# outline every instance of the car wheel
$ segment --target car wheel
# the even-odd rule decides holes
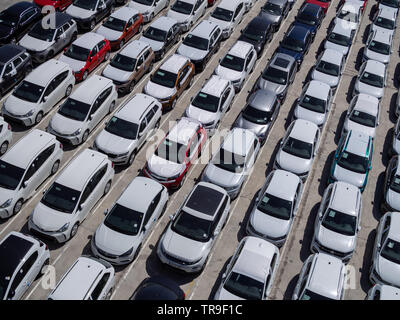
[[[69,85],[66,90],[65,95],[65,97],[69,97],[72,92],[73,86],[71,85]]]
[[[132,92],[134,89],[136,85],[136,81],[134,80],[132,80],[129,86],[129,92]]]
[[[111,180],[109,181],[108,181],[105,187],[104,191],[104,195],[107,195],[111,188],[111,182],[112,184]]]
[[[122,49],[125,44],[125,40],[123,38],[120,42],[119,47],[119,49]]]
[[[189,89],[189,87],[190,89],[193,84],[194,80],[194,76],[192,76],[192,77],[189,84],[187,88]]]
[[[104,58],[104,61],[108,61],[110,57],[110,51],[107,51]]]
[[[111,288],[106,295],[105,300],[110,300],[113,293],[113,288]]]
[[[110,105],[109,110],[109,114],[110,114],[114,111],[116,103],[115,102],[114,100]]]
[[[58,170],[60,165],[60,161],[57,160],[53,165],[51,171],[50,175],[54,175]]]
[[[129,158],[128,163],[128,164],[130,167],[133,163],[136,157],[136,151],[133,151]]]
[[[154,62],[151,62],[151,63],[148,68],[147,71],[147,73],[150,73],[152,70],[154,66]]]
[[[50,51],[47,56],[46,59],[47,60],[49,60],[54,56],[54,52],[52,51]]]
[[[169,109],[172,110],[175,108],[177,103],[177,99],[174,99],[174,100]]]
[[[185,174],[182,178],[179,184],[178,189],[179,189],[183,186],[186,179],[186,174],[187,176],[186,172]]]
[[[70,234],[70,239],[74,238],[77,233],[79,226],[79,222],[76,222],[72,228]]]
[[[19,213],[22,207],[23,201],[23,199],[19,199],[15,204],[13,210],[13,214],[15,215]]]
[[[141,250],[142,246],[142,244],[140,244],[136,251],[132,261],[135,261],[137,258]]]
[[[43,118],[43,112],[39,112],[36,116],[35,121],[35,125],[39,124]]]
[[[85,70],[82,77],[82,81],[85,81],[87,79],[89,72],[88,70]]]
[[[73,34],[70,42],[72,43],[73,42],[77,39],[77,34],[78,36],[77,32],[74,32]]]
[[[96,24],[96,22],[94,18],[92,21],[91,19],[90,26],[90,30],[93,30],[95,28]]]
[[[87,141],[89,134],[89,130],[86,130],[83,135],[82,137],[81,144],[85,143]]]
[[[45,270],[49,264],[50,263],[49,259],[46,259],[44,263],[42,264],[40,274],[43,275],[44,275],[46,270]]]
[[[0,146],[0,155],[4,155],[7,151],[8,149],[9,143],[10,142],[6,141]]]

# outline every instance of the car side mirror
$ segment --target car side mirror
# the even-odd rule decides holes
[[[78,210],[81,211],[85,208],[85,204],[83,203],[79,205]]]
[[[22,187],[25,188],[28,186],[28,181],[24,181]]]
[[[379,243],[377,243],[377,248],[380,249],[381,248],[381,244]]]
[[[90,115],[88,119],[91,120],[93,119],[93,115]]]
[[[44,195],[47,191],[47,189],[43,190],[42,194]]]
[[[142,232],[146,232],[146,226],[143,226],[142,228]]]
[[[174,219],[174,215],[170,215],[169,218],[172,222]]]
[[[104,215],[108,215],[109,211],[109,209],[107,209],[104,211]]]
[[[13,290],[11,290],[8,295],[8,298],[13,298],[15,295],[15,291]]]
[[[223,273],[222,275],[222,279],[225,279],[227,275],[225,274],[227,273]]]
[[[216,230],[213,232],[213,236],[215,237],[218,236],[219,232],[220,231]]]
[[[42,102],[46,102],[48,100],[48,96],[44,96],[42,100],[44,101]]]
[[[293,298],[294,300],[298,300],[298,296],[295,292],[295,294],[293,294]]]

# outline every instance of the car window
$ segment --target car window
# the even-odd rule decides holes
[[[110,273],[105,273],[96,286],[92,292],[91,297],[92,300],[97,300],[99,297],[104,288],[108,281],[110,277]]]
[[[146,50],[144,54],[144,59],[147,60],[149,58],[150,54],[150,50]]]
[[[107,170],[107,164],[104,166],[99,170],[97,172],[90,181],[89,184],[92,191],[95,189],[100,182],[101,180],[104,176]]]
[[[47,97],[53,92],[55,88],[54,85],[54,81],[51,81],[47,87],[43,95],[43,97]]]
[[[9,65],[8,63],[5,69],[4,74],[5,75],[11,72],[14,68],[13,69],[13,65],[10,61]]]
[[[141,133],[145,130],[147,125],[146,119],[147,118],[143,119],[140,125],[139,132],[140,133]]]
[[[221,107],[224,106],[231,92],[231,89],[229,88],[227,88],[223,95],[221,99]]]
[[[130,18],[126,25],[126,28],[128,28],[132,26],[133,22],[134,19],[132,18]]]
[[[140,56],[140,57],[137,62],[137,67],[140,67],[144,62],[144,55]]]
[[[49,158],[53,153],[55,149],[55,144],[52,144],[52,145],[45,149],[38,157],[36,163],[37,169],[41,167]]]
[[[143,221],[143,226],[147,225],[148,222],[151,216],[152,216],[160,201],[162,193],[162,190],[161,190],[152,201],[147,211]]]
[[[99,108],[105,101],[110,95],[112,91],[112,87],[109,87],[100,94],[96,101],[98,104],[97,108]],[[93,114],[95,112],[94,110]]]
[[[71,26],[71,22],[68,22],[64,24],[63,27],[63,31],[66,32]]]
[[[58,75],[53,81],[54,90],[56,88],[68,77],[69,71],[67,71],[69,70],[65,71]]]
[[[82,193],[81,198],[79,204],[80,205],[86,202],[86,201],[91,193],[92,190],[91,189],[89,183],[85,188],[83,192]]]
[[[11,292],[15,292],[15,291],[32,267],[36,260],[38,256],[38,252],[36,250],[26,261],[18,271],[14,279],[10,288],[9,295]]]
[[[20,57],[17,57],[13,62],[15,68],[17,68],[23,61],[24,60]]]
[[[57,38],[57,37],[61,37],[61,36],[63,33],[64,32],[62,27],[58,29],[56,33],[56,40]]]
[[[252,60],[254,56],[254,51],[252,51],[249,55],[246,61],[246,69]]]
[[[153,109],[151,109],[146,115],[146,116],[147,123],[151,123],[150,122],[153,118],[155,113]]]
[[[96,45],[92,50],[90,56],[91,57],[93,58],[98,52],[98,48]]]
[[[35,14],[35,10],[33,9],[32,9],[28,11],[22,15],[20,20],[20,24],[24,24],[28,22],[29,22],[29,21],[33,16]]]

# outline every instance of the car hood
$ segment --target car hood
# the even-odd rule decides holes
[[[188,58],[189,59],[193,61],[200,60],[204,59],[207,53],[207,51],[196,49],[198,48],[189,47],[182,43],[179,47],[177,51],[177,53]]]
[[[59,61],[61,61],[66,63],[70,66],[74,73],[75,72],[79,72],[85,67],[86,63],[86,61],[82,61],[76,60],[66,56],[64,54],[59,57]]]
[[[364,53],[364,54],[368,59],[375,60],[381,62],[385,64],[389,62],[390,58],[390,55],[381,54],[373,51],[369,49],[365,48]]]
[[[302,58],[303,54],[298,52],[293,51],[288,49],[283,48],[280,46],[279,45],[277,52],[280,53],[287,54],[293,57],[296,61]]]
[[[218,113],[211,112],[203,110],[192,105],[191,105],[187,108],[186,113],[186,115],[190,118],[194,119],[202,123],[203,124],[207,124],[217,120],[217,117]]]
[[[232,24],[232,22],[224,21],[218,19],[214,19],[216,18],[210,16],[208,20],[213,22],[219,25],[220,26],[222,30],[228,29]]]
[[[12,190],[0,187],[0,205],[4,204],[7,200],[12,199],[13,199],[17,194],[16,190]]]
[[[339,77],[333,76],[314,70],[312,73],[312,78],[313,80],[317,80],[327,84],[331,87],[333,87],[337,86],[339,81]]]
[[[220,300],[246,300],[238,296],[232,294],[222,287],[219,292],[217,299]]]
[[[82,122],[65,117],[62,115],[58,113],[56,113],[52,118],[50,122],[50,124],[51,128],[55,130],[57,132],[63,135],[67,135],[71,134],[75,132],[79,129],[82,128]]]
[[[280,15],[274,15],[270,13],[265,11],[261,11],[260,14],[264,20],[268,21],[271,24],[277,24],[279,21],[281,17]]]
[[[112,41],[118,40],[121,36],[122,36],[123,32],[110,29],[103,26],[100,26],[96,32],[97,33],[105,37],[107,40]]]
[[[277,160],[282,169],[285,170],[292,172],[296,174],[301,174],[305,173],[309,171],[312,164],[312,159],[302,159],[285,152],[282,149],[278,151]]]
[[[169,10],[166,16],[174,19],[179,23],[185,22],[189,20],[191,16],[186,14],[181,13],[171,10]]]
[[[204,172],[205,177],[213,183],[222,187],[233,187],[239,185],[241,181],[243,176],[242,173],[235,173],[224,170],[216,166],[212,163],[211,163],[206,167],[205,174]]]
[[[330,230],[321,225],[320,226],[317,235],[317,240],[324,246],[333,250],[344,253],[349,253],[355,249],[355,242],[356,236],[346,236]]]
[[[317,26],[313,26],[299,22],[294,21],[296,22],[293,23],[298,26],[300,26],[304,28],[309,30],[311,32],[315,32],[317,30]]]
[[[312,111],[305,108],[299,105],[297,105],[295,109],[294,114],[298,119],[302,119],[307,120],[314,123],[319,126],[323,125],[325,121],[326,115],[325,113],[321,113]]]
[[[147,161],[147,165],[151,172],[159,176],[167,178],[175,176],[182,173],[183,172],[185,168],[185,164],[180,164],[166,160],[162,158],[155,155],[152,155],[150,159]]]
[[[21,116],[26,114],[32,110],[32,109],[36,109],[39,104],[35,103],[28,102],[18,98],[13,95],[10,95],[7,99],[4,104],[5,109],[14,115],[16,115]]]
[[[380,255],[377,259],[377,270],[382,279],[398,287],[400,286],[400,265],[397,264],[390,261],[386,259],[381,256]]]
[[[345,21],[345,20],[337,18],[335,18],[334,23],[335,25],[339,23],[341,24],[343,28],[349,28],[353,30],[357,29],[358,24],[354,22]]]
[[[143,13],[148,12],[153,12],[154,10],[155,9],[151,6],[149,6],[145,5],[130,1],[129,3],[129,7],[134,8],[139,11],[139,12],[143,14]]]
[[[380,32],[384,32],[388,33],[392,35],[394,34],[394,30],[392,30],[384,28],[381,27],[376,25],[377,24],[372,23],[371,26],[371,31],[373,32],[377,31]]]
[[[400,211],[400,194],[388,188],[388,190],[386,196],[386,200],[389,205],[389,206],[398,211]]]
[[[167,98],[172,96],[176,93],[176,89],[174,88],[170,88],[159,85],[149,80],[145,87],[145,93],[146,93],[154,97],[154,98],[161,99]]]
[[[287,85],[278,84],[264,79],[264,78],[261,77],[258,82],[258,87],[261,89],[268,90],[273,92],[278,95],[283,92],[286,88]]]
[[[375,137],[376,129],[377,128],[373,128],[366,126],[360,124],[350,120],[351,119],[346,118],[345,122],[344,127],[347,131],[353,130],[354,131],[361,132],[372,137]]]
[[[236,121],[234,125],[234,127],[238,127],[249,130],[250,131],[254,133],[255,135],[260,136],[264,135],[265,133],[268,129],[270,125],[270,123],[264,125],[256,124],[247,120],[241,115],[240,115]]]
[[[378,98],[380,98],[383,96],[384,88],[379,88],[363,83],[359,81],[356,81],[355,88],[358,92],[368,94]]]
[[[324,48],[325,49],[332,49],[337,51],[343,54],[343,55],[347,55],[349,48],[346,46],[339,45],[329,41],[325,41]]]
[[[47,49],[54,44],[54,41],[46,41],[42,40],[32,37],[27,34],[19,41],[19,45],[22,46],[28,50],[39,52],[43,51]]]
[[[338,165],[335,166],[334,174],[333,174],[335,178],[339,181],[347,182],[359,188],[363,186],[366,176],[365,174],[361,174],[354,172],[351,171],[341,167]]]
[[[77,7],[77,6],[72,5],[67,8],[66,13],[74,18],[82,19],[86,19],[92,17],[95,13],[95,11],[92,11]]]
[[[134,252],[139,244],[139,240],[137,236],[131,236],[120,233],[113,230],[109,228],[102,223],[97,230],[95,234],[95,244],[99,249],[111,254],[119,256],[127,252],[133,247]]]
[[[157,41],[147,38],[143,36],[141,36],[139,40],[139,41],[143,41],[149,44],[153,50],[155,52],[156,52],[162,49],[164,45],[164,42]]]
[[[44,231],[53,232],[57,231],[62,228],[65,224],[69,222],[73,215],[64,213],[50,208],[39,202],[35,208],[33,212],[32,219],[34,224]]]
[[[102,130],[95,140],[96,145],[102,150],[108,153],[117,154],[115,155],[122,154],[128,152],[132,149],[132,145],[135,145],[137,142],[137,140],[130,140],[110,133],[105,130]]]
[[[103,70],[102,75],[112,80],[115,80],[121,82],[125,82],[129,80],[131,75],[132,75],[132,72],[126,71],[119,69],[116,68],[110,65],[106,65],[108,66]]]
[[[278,219],[262,212],[255,207],[251,216],[250,221],[252,227],[258,232],[269,237],[276,238],[285,236],[288,232],[291,224],[291,220]]]
[[[0,24],[0,39],[5,38],[12,34],[14,30],[15,29],[11,27],[3,24]]]
[[[227,80],[234,81],[240,79],[242,76],[243,72],[241,72],[226,68],[220,65],[219,64],[215,71],[217,75]]]

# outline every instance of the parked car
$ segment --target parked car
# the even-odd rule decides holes
[[[51,111],[60,101],[70,95],[75,84],[75,77],[69,65],[57,60],[51,59],[33,70],[16,88],[3,104],[2,113],[4,117],[13,121],[29,127],[40,123],[44,115]]]
[[[393,135],[392,144],[390,152],[392,154],[400,154],[400,118],[398,118],[398,119],[393,130]]]
[[[397,21],[397,12],[392,10],[392,9],[385,6],[384,6],[379,9],[376,12],[373,18],[372,23],[370,26],[370,32],[374,32],[378,30],[386,31],[392,34],[393,35],[396,29],[397,24],[396,19]]]
[[[115,269],[106,261],[87,256],[80,256],[73,264],[62,277],[49,295],[47,300],[110,300],[114,287],[114,283]]]
[[[173,216],[170,217],[171,221],[162,236],[157,247],[157,255],[161,262],[175,268],[188,273],[192,273],[202,271],[206,265],[210,254],[228,217],[230,208],[230,198],[225,190],[210,183],[200,182],[193,189],[184,201],[182,205]]]
[[[339,181],[350,183],[364,191],[367,183],[369,172],[372,168],[373,142],[372,137],[357,131],[348,131],[342,135],[332,163],[329,180],[328,183]]]
[[[167,59],[151,76],[144,88],[143,92],[159,100],[163,107],[163,111],[174,109],[178,99],[181,94],[192,85],[194,80],[195,68],[192,62],[188,58],[175,54]]]
[[[372,258],[372,266],[371,266],[369,279],[373,284],[388,285],[399,288],[400,284],[399,276],[400,264],[399,250],[400,244],[400,212],[387,212],[380,220],[377,230],[376,235]]]
[[[390,161],[386,169],[385,176],[383,196],[383,200],[381,203],[381,211],[386,212],[390,211],[392,212],[396,212],[400,211],[400,173],[399,156],[395,154]]]
[[[400,289],[392,286],[382,284],[376,284],[368,291],[368,295],[365,300],[400,300]]]
[[[61,141],[74,145],[82,144],[88,139],[89,135],[107,114],[112,113],[115,107],[117,97],[117,93],[111,80],[95,75],[85,82],[76,90],[70,96],[60,107],[57,112],[51,119],[47,128],[48,132],[54,135]]]
[[[306,4],[307,3],[315,4],[319,6],[323,9],[324,13],[325,14],[326,14],[329,7],[331,3],[331,0],[306,0]]]
[[[251,236],[260,237],[272,243],[280,248],[285,242],[290,232],[295,215],[296,216],[300,202],[303,189],[303,184],[300,178],[296,175],[287,171],[281,170],[274,170],[268,176],[265,183],[258,194],[250,215],[246,228],[246,234]]]
[[[340,24],[335,24],[333,28],[329,31],[324,44],[324,49],[332,49],[342,53],[346,58],[352,45],[355,34],[355,30],[346,27],[339,23]]]
[[[345,66],[345,56],[340,52],[333,49],[325,49],[319,56],[315,65],[312,72],[311,77],[313,80],[317,80],[328,84],[333,91],[337,91],[336,90],[340,82],[341,76],[344,70]]]
[[[109,60],[111,49],[109,41],[99,34],[90,32],[84,34],[72,43],[59,58],[59,60],[70,65],[77,81],[85,81],[90,73],[103,62]]]
[[[346,269],[345,264],[339,259],[331,255],[323,253],[316,253],[308,257],[304,263],[299,276],[292,298],[292,300],[343,300],[345,291]]]
[[[172,4],[167,13],[167,16],[177,20],[180,25],[181,29],[185,32],[189,31],[206,12],[207,6],[207,0],[174,0],[176,1]]]
[[[74,0],[35,0],[33,1],[38,7],[42,8],[46,6],[53,6],[55,10],[60,12],[65,10],[68,6],[72,4]]]
[[[279,249],[271,243],[263,239],[249,236],[242,239],[239,244],[225,271],[222,276],[222,280],[213,300],[266,300],[271,290],[276,274],[279,263],[280,257]]]
[[[191,102],[184,114],[189,118],[199,121],[203,125],[204,129],[212,131],[217,129],[225,114],[230,108],[233,102],[235,95],[235,91],[231,82],[218,76],[213,75],[204,85],[200,91],[191,100]]]
[[[159,14],[163,9],[168,8],[169,2],[169,0],[131,0],[129,3],[129,7],[133,8],[137,10],[142,14],[144,22],[149,22],[153,20],[155,16]]]
[[[164,212],[169,198],[167,189],[156,181],[142,177],[136,177],[122,193],[111,209],[105,212],[106,217],[97,229],[94,234],[91,241],[91,250],[94,255],[115,265],[125,265],[131,263],[139,254],[143,244],[151,233],[157,221]]]
[[[257,53],[253,45],[246,42],[241,41],[237,41],[228,52],[220,61],[219,65],[215,68],[214,74],[231,81],[236,91],[237,92],[241,90],[243,86],[248,75],[254,70],[257,59]]]
[[[238,128],[233,128],[225,138],[218,151],[213,154],[212,158],[206,168],[205,167],[201,180],[207,182],[212,183],[221,187],[227,191],[231,199],[235,199],[239,194],[243,185],[255,163],[260,149],[260,143],[256,135],[249,130]]]
[[[387,81],[387,69],[386,65],[380,62],[373,60],[366,60],[360,68],[359,74],[355,83],[353,91],[353,96],[362,93],[368,94],[374,96],[380,100],[384,96],[384,92]]]
[[[0,193],[1,197],[0,204],[0,217],[4,219],[10,217],[19,213],[25,201],[35,195],[37,189],[48,177],[53,175],[58,171],[63,155],[63,149],[61,144],[56,141],[55,137],[41,130],[34,129],[19,140],[10,149],[0,160]]]
[[[291,8],[290,1],[286,0],[268,0],[262,7],[259,14],[264,20],[272,25],[273,32],[277,32],[279,29],[283,20],[286,18]]]
[[[39,21],[42,17],[41,9],[35,4],[31,2],[25,1],[20,1],[10,6],[6,9],[0,12],[0,44],[6,44],[10,43],[14,44],[25,35],[25,34],[35,23]]]
[[[130,300],[149,300],[153,301],[168,300],[185,300],[185,294],[183,290],[174,282],[167,278],[160,276],[154,276],[145,279],[141,283],[130,298]]]
[[[128,7],[122,7],[111,14],[103,24],[95,32],[105,37],[109,41],[112,50],[118,50],[123,48],[125,44],[134,36],[142,31],[143,27],[143,18],[141,14],[135,9]]]
[[[292,122],[287,130],[285,135],[280,143],[280,147],[275,159],[274,165],[274,169],[280,169],[289,171],[299,176],[304,181],[308,175],[318,151],[320,143],[320,130],[315,123],[301,119],[299,119]]]
[[[89,149],[85,149],[71,160],[68,164],[56,178],[52,184],[44,193],[43,197],[34,209],[28,220],[28,228],[31,233],[37,236],[59,243],[63,243],[74,237],[78,231],[79,226],[87,217],[98,201],[110,191],[114,172],[113,165],[106,155],[100,153]]]
[[[345,28],[357,31],[358,27],[361,20],[363,4],[359,1],[347,1],[342,4],[337,12],[336,18],[334,19],[333,23],[336,25],[340,24],[344,28]]]
[[[67,14],[59,12],[50,13],[48,17],[52,22],[54,18],[55,24],[53,28],[47,26],[44,29],[42,21],[37,22],[27,34],[19,41],[19,45],[27,49],[27,51],[31,56],[34,62],[41,63],[54,57],[59,52],[76,39],[78,34],[76,22]]]
[[[389,8],[393,10],[397,15],[400,4],[400,1],[398,0],[379,0],[378,3],[378,10],[382,8]]]
[[[93,144],[94,149],[108,155],[109,159],[116,165],[132,165],[137,154],[140,149],[150,138],[155,132],[160,125],[162,110],[161,104],[155,99],[149,96],[142,94],[136,94],[116,112],[112,118],[107,123],[104,129],[97,136]]]
[[[204,128],[199,122],[183,117],[177,123],[167,134],[158,146],[154,153],[149,156],[143,171],[144,175],[157,181],[168,188],[178,189],[183,186],[188,172],[193,163],[200,155],[203,147],[207,138],[207,134]]]
[[[255,134],[260,141],[262,146],[265,142],[269,133],[275,122],[280,110],[281,104],[278,98],[274,92],[267,90],[259,89],[251,94],[245,106],[236,119],[232,127],[236,127],[249,130]]]
[[[221,27],[222,31],[222,35],[223,39],[229,38],[235,29],[241,22],[245,13],[246,8],[245,4],[243,0],[221,0],[211,14],[209,20],[216,23]]]
[[[319,29],[324,18],[325,14],[323,10],[319,5],[305,2],[301,7],[295,19],[294,25],[298,25],[307,28],[311,31],[312,39],[314,40],[316,34]]]
[[[0,295],[0,300],[17,300],[21,299],[29,288],[29,285],[39,277],[45,273],[45,268],[49,263],[50,254],[47,245],[41,241],[32,237],[19,232],[11,231],[0,241],[0,257],[2,262],[2,289]]]
[[[4,117],[0,116],[0,156],[3,156],[7,151],[12,141],[12,134],[11,127],[4,119]]]
[[[66,9],[66,13],[72,17],[77,23],[79,29],[86,30],[93,30],[97,24],[114,11],[115,0],[74,0],[73,4]]]
[[[221,28],[215,23],[208,20],[203,20],[185,37],[176,52],[181,55],[190,59],[195,66],[196,70],[201,72],[205,69],[206,65],[213,55],[218,52],[220,47],[222,38],[221,39],[222,32]]]
[[[378,61],[387,65],[390,61],[390,57],[393,52],[392,44],[393,46],[393,34],[389,32],[381,30],[377,30],[370,33],[368,39],[364,48],[363,57],[363,62],[370,59]]]
[[[260,15],[252,19],[247,26],[241,31],[241,35],[238,40],[241,41],[247,42],[253,45],[257,53],[257,57],[261,57],[265,47],[265,45],[271,41],[273,36],[272,24]]]

